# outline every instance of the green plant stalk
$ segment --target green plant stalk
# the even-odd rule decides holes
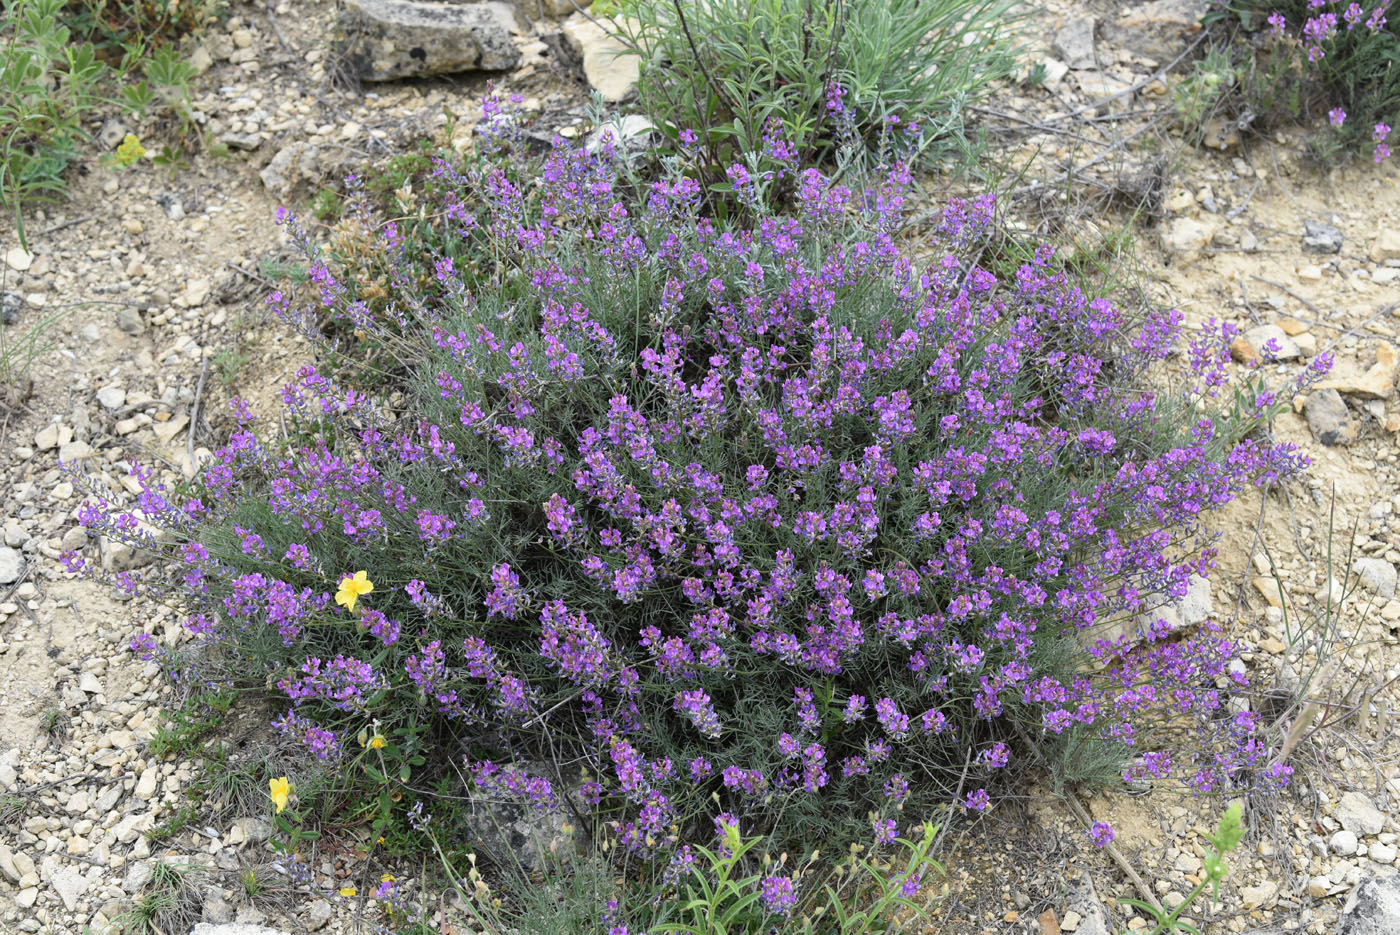
[[[1212,853],[1207,856],[1204,862],[1205,875],[1197,885],[1174,910],[1167,912],[1140,900],[1125,898],[1119,900],[1120,904],[1132,906],[1155,917],[1156,925],[1147,935],[1168,935],[1179,930],[1199,935],[1199,929],[1190,923],[1181,921],[1180,917],[1208,887],[1212,889],[1212,899],[1219,901],[1219,884],[1229,872],[1223,856],[1236,848],[1243,836],[1241,821],[1243,806],[1238,800],[1230,805],[1220,820],[1215,835],[1205,835],[1212,844]]]

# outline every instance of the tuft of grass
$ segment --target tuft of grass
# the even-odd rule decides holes
[[[69,725],[67,713],[63,709],[56,707],[51,707],[44,712],[40,719],[40,732],[61,741],[67,734]]]
[[[145,837],[152,843],[156,843],[174,838],[199,820],[199,809],[192,803],[181,807],[162,823],[154,826],[146,832]]]
[[[242,370],[252,359],[252,354],[239,347],[234,347],[221,350],[211,357],[217,378],[229,391],[236,385]]]
[[[23,403],[33,390],[30,372],[34,364],[53,348],[49,334],[69,315],[67,310],[59,310],[14,333],[14,326],[0,327],[0,407],[11,409]],[[20,212],[15,210],[16,219],[20,218]],[[0,176],[5,172],[0,165]]]
[[[149,743],[152,755],[158,758],[201,755],[204,751],[203,740],[221,726],[237,695],[231,691],[201,691],[193,694],[177,709],[162,713],[170,723],[158,726]]]
[[[152,865],[150,877],[131,909],[113,921],[114,929],[124,935],[166,935],[166,933],[187,931],[198,920],[201,903],[195,885],[200,868],[159,859]]]
[[[940,159],[967,154],[963,117],[969,104],[989,94],[997,82],[1011,77],[1014,65],[1015,4],[1000,0],[677,0],[617,0],[617,32],[634,54],[642,58],[639,91],[643,111],[677,144],[701,148],[711,191],[724,191],[726,168],[750,155],[766,154],[776,162],[787,161],[775,151],[775,139],[790,145],[794,164],[850,160],[865,170],[895,158]],[[699,134],[694,143],[684,144],[682,132]]]
[[[288,281],[296,285],[301,285],[308,281],[308,274],[305,264],[301,263],[268,259],[259,262],[259,272],[265,278],[275,282]]]
[[[388,196],[427,175],[433,169],[433,146],[430,140],[420,141],[420,150],[394,156],[382,166],[373,169],[366,174],[364,181],[364,188],[371,193],[381,196]]]

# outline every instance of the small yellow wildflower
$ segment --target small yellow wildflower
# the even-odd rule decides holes
[[[366,570],[360,570],[341,579],[335,598],[336,603],[346,607],[348,611],[353,612],[358,598],[373,591],[373,583],[368,579]]]
[[[137,137],[133,134],[128,133],[116,150],[115,161],[118,166],[129,166],[145,155],[146,150]]]
[[[386,741],[383,736],[376,734],[369,740],[368,747],[371,749],[383,749],[386,745]]]
[[[357,896],[357,891],[355,887],[351,886],[341,887],[339,891],[339,895],[346,898],[351,898]]]
[[[394,875],[386,873],[381,876],[381,883],[386,883],[396,881]]]
[[[292,786],[287,776],[269,779],[270,795],[276,807],[276,812],[281,813],[286,807],[292,791]]]

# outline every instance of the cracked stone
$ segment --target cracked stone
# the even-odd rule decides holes
[[[1304,220],[1303,250],[1310,253],[1321,254],[1335,254],[1340,252],[1344,239],[1342,232],[1336,227],[1319,222]]]
[[[384,81],[416,76],[478,70],[502,70],[516,67],[521,57],[510,35],[517,26],[515,9],[511,3],[494,0],[465,4],[404,0],[347,0],[337,31],[336,44],[348,68],[363,81]]]

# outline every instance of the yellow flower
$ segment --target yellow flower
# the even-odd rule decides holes
[[[386,883],[396,881],[394,875],[386,873],[381,876],[381,883]]]
[[[340,888],[339,893],[340,896],[348,898],[354,897],[358,894],[356,888],[352,886],[348,886]]]
[[[359,597],[373,591],[373,583],[369,581],[365,570],[360,570],[341,579],[335,598],[336,603],[345,606],[348,611],[352,612]]]
[[[115,160],[118,166],[129,166],[145,155],[147,151],[135,135],[128,133],[116,150]]]
[[[383,736],[376,734],[369,740],[368,747],[371,749],[381,749],[386,746],[386,742]]]
[[[281,813],[286,807],[292,791],[292,786],[287,776],[269,780],[270,795],[276,806],[277,813]]]

